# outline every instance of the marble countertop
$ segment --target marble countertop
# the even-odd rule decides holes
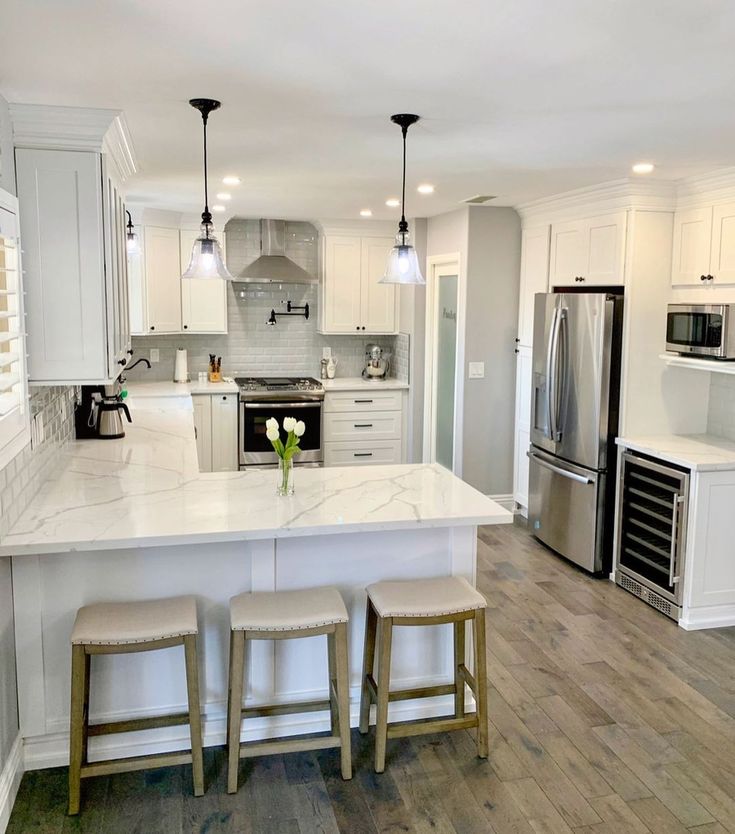
[[[393,378],[389,378],[377,381],[367,380],[361,377],[340,377],[333,379],[320,380],[327,392],[332,391],[343,391],[373,389],[403,390],[409,388],[409,383]]]
[[[60,464],[0,544],[0,555],[42,554],[86,550],[106,550],[157,545],[306,536],[338,533],[506,523],[512,522],[512,514],[440,466],[424,464],[328,468],[296,468],[295,475],[296,495],[279,499],[275,494],[275,470],[216,473],[199,473],[190,398],[139,396],[132,385],[128,400],[133,419],[123,439],[73,441],[61,455]]]
[[[735,442],[711,434],[692,434],[690,435],[671,435],[620,437],[616,441],[618,445],[698,471],[735,470]]]
[[[137,398],[182,397],[199,394],[238,393],[239,389],[234,380],[215,383],[207,381],[201,383],[195,380],[187,383],[177,383],[170,381],[147,382],[143,381],[132,381],[124,386],[128,391],[129,396]]]

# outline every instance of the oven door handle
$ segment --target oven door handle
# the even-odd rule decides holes
[[[322,400],[311,400],[313,401],[290,402],[282,402],[254,403],[246,402],[242,403],[246,410],[272,410],[277,409],[281,410],[286,409],[311,408],[321,405]]]

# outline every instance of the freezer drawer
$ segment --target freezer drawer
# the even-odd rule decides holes
[[[571,465],[532,447],[528,454],[530,460],[529,475],[529,523],[532,533],[556,552],[590,572],[599,572],[603,566],[603,543],[606,476],[604,472],[597,472]]]

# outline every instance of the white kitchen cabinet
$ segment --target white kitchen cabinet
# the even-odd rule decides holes
[[[553,224],[551,229],[550,282],[551,287],[568,285],[575,286],[593,285],[600,286],[622,285],[624,281],[625,243],[627,212],[620,212]]]
[[[353,235],[326,235],[322,241],[322,271],[320,283],[319,331],[326,334],[359,333],[366,335],[396,333],[398,324],[397,294],[394,286],[380,284],[389,252],[394,242],[390,237],[364,237]]]
[[[197,394],[192,396],[194,407],[194,420],[200,471],[212,472],[237,471],[239,467],[238,444],[238,408],[239,396],[236,392],[224,394]]]
[[[148,329],[150,333],[176,333],[181,331],[181,279],[179,230],[166,227],[144,226],[144,255]]]
[[[402,463],[401,440],[388,440],[362,443],[350,442],[332,442],[325,444],[324,459],[324,466],[386,465]]]
[[[672,285],[694,285],[700,286],[703,282],[701,277],[709,275],[712,243],[713,212],[712,207],[678,210],[674,216],[674,226],[672,268]]]
[[[364,390],[326,392],[324,401],[323,428],[324,466],[401,463],[404,458],[403,442],[404,430],[404,391],[377,388]]]
[[[535,294],[548,292],[549,274],[549,256],[550,226],[547,225],[526,229],[522,231],[521,269],[520,278],[518,344],[524,346],[532,346]]]
[[[124,206],[118,184],[108,170],[105,155],[97,152],[18,147],[16,151],[16,169],[21,229],[25,250],[24,260],[30,380],[39,383],[100,383],[115,379],[126,362],[130,346]]]
[[[220,279],[188,279],[181,281],[181,331],[192,333],[227,333],[227,298],[228,282]],[[194,242],[200,234],[200,230],[180,230],[180,267],[182,274],[188,266]]]
[[[522,346],[518,348],[516,370],[515,433],[514,472],[514,500],[520,507],[524,515],[528,505],[528,491],[529,463],[527,455],[530,444],[530,425],[532,382],[532,346]]]

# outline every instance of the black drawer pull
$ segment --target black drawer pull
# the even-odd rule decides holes
[[[373,424],[354,424],[352,425],[356,428],[368,428],[373,427]]]
[[[368,404],[373,403],[373,399],[355,399],[354,402],[356,404]]]
[[[373,453],[369,452],[370,453],[353,453],[354,458],[355,457],[371,457]]]

